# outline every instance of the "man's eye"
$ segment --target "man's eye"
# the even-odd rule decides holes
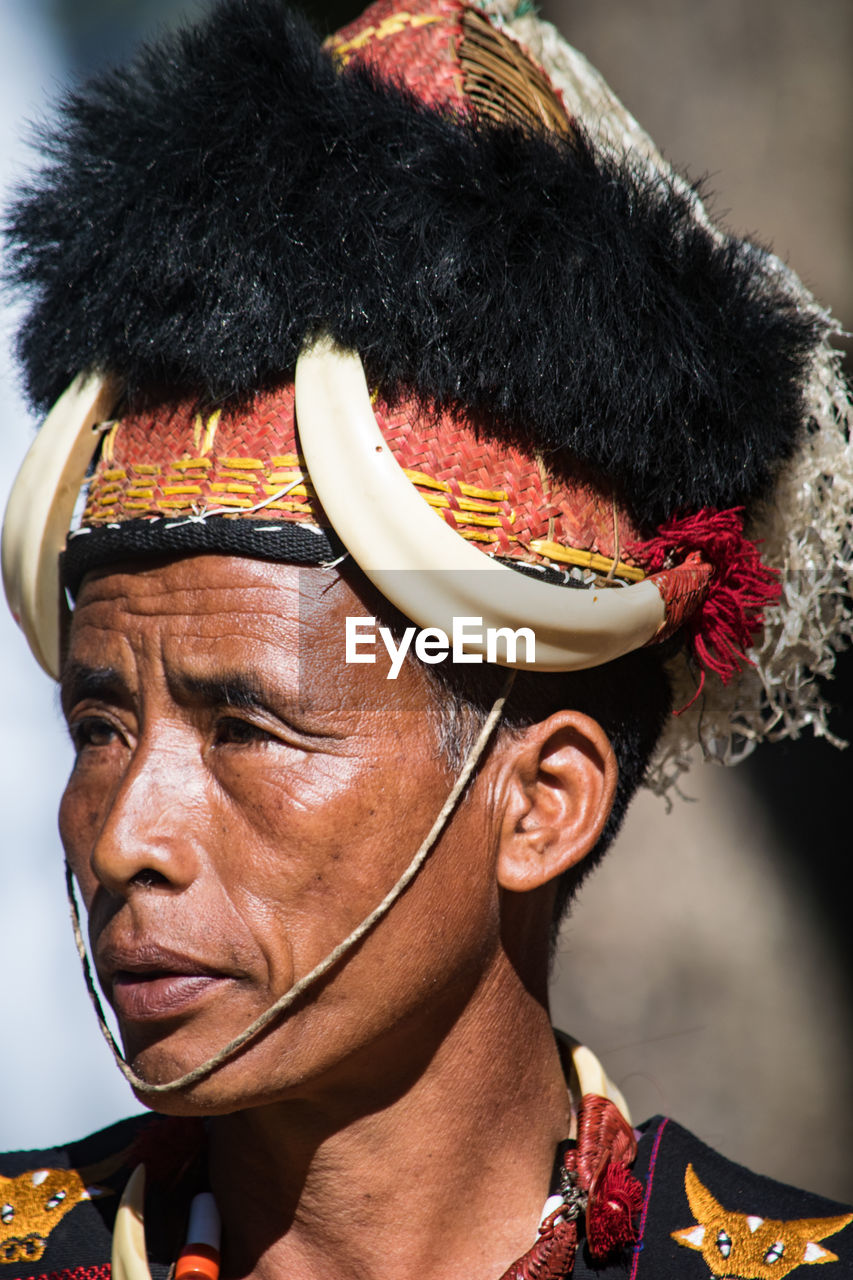
[[[235,717],[225,717],[217,723],[215,740],[218,745],[238,745],[261,744],[274,741],[274,735],[263,728],[251,722]]]
[[[117,738],[118,732],[114,725],[100,717],[91,716],[84,718],[70,725],[70,732],[73,744],[78,753],[87,747],[100,748],[111,745]]]

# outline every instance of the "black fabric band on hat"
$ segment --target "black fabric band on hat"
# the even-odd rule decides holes
[[[346,554],[346,548],[333,531],[291,522],[223,516],[212,516],[205,518],[139,519],[98,527],[86,527],[71,534],[61,560],[61,582],[74,597],[85,575],[108,564],[150,557],[202,553],[232,555],[304,565],[320,565]]]
[[[71,534],[61,558],[60,575],[62,584],[74,598],[86,573],[126,560],[202,553],[232,555],[308,566],[325,564],[347,554],[347,549],[334,531],[296,523],[218,516],[204,518],[140,519],[97,527],[88,526]],[[558,585],[583,589],[585,584],[581,570],[527,564],[522,561],[501,558],[501,562],[518,572]]]

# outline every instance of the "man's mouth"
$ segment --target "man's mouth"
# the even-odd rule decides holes
[[[159,1020],[187,1012],[190,1007],[216,988],[220,988],[227,979],[198,974],[192,975],[156,971],[144,974],[119,971],[113,976],[112,991],[112,1002],[118,1016],[125,1021]]]
[[[99,957],[99,975],[119,1018],[127,1022],[156,1021],[185,1014],[196,1004],[223,990],[225,984],[233,981],[233,976],[210,966],[196,958],[155,946],[147,945],[133,948],[110,948]]]

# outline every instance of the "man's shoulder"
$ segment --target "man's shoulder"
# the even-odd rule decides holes
[[[152,1143],[159,1145],[158,1133],[163,1123],[157,1116],[143,1115],[122,1121],[83,1139],[52,1148],[0,1154],[0,1280],[17,1280],[49,1276],[54,1280],[109,1280],[112,1228],[123,1188],[136,1165],[147,1158]]]
[[[853,1211],[843,1205],[752,1172],[728,1160],[674,1121],[657,1117],[642,1126],[635,1172],[644,1184],[643,1204],[638,1225],[638,1243],[627,1267],[631,1280],[710,1280],[711,1276],[735,1280],[780,1280],[790,1274],[806,1280],[808,1266],[824,1264],[819,1280],[833,1280],[853,1276]]]

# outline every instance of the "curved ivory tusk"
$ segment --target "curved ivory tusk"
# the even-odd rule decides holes
[[[621,1091],[609,1080],[596,1056],[584,1045],[574,1042],[570,1050],[572,1062],[580,1087],[581,1095],[591,1093],[607,1098],[612,1101],[626,1121],[630,1124],[630,1113]]]
[[[108,417],[118,399],[115,385],[100,375],[79,376],[54,405],[23,461],[7,504],[2,537],[2,573],[9,607],[25,634],[34,655],[47,674],[59,678],[59,556],[64,547],[76,501],[100,437],[99,425]]]
[[[618,1088],[607,1076],[599,1060],[590,1049],[563,1031],[556,1030],[555,1034],[564,1064],[567,1053],[571,1061],[572,1075],[570,1079],[573,1092],[576,1079],[579,1095],[594,1094],[610,1099],[627,1122],[631,1123],[630,1113],[624,1097]]]
[[[358,565],[381,592],[420,627],[437,627],[451,634],[454,617],[482,619],[482,628],[531,628],[535,635],[535,662],[526,661],[523,643],[514,661],[503,651],[496,659],[503,665],[544,670],[577,670],[610,661],[650,641],[664,621],[664,605],[655,585],[648,581],[618,588],[575,590],[539,581],[510,569],[470,545],[427,505],[400,468],[377,425],[359,355],[337,349],[328,339],[322,339],[301,353],[296,370],[296,410],[300,439],[311,481],[333,526]],[[485,642],[466,644],[467,652],[486,654]]]
[[[113,1230],[111,1268],[113,1280],[152,1280],[147,1260],[144,1221],[145,1165],[140,1163],[134,1170],[125,1188],[117,1213]]]

